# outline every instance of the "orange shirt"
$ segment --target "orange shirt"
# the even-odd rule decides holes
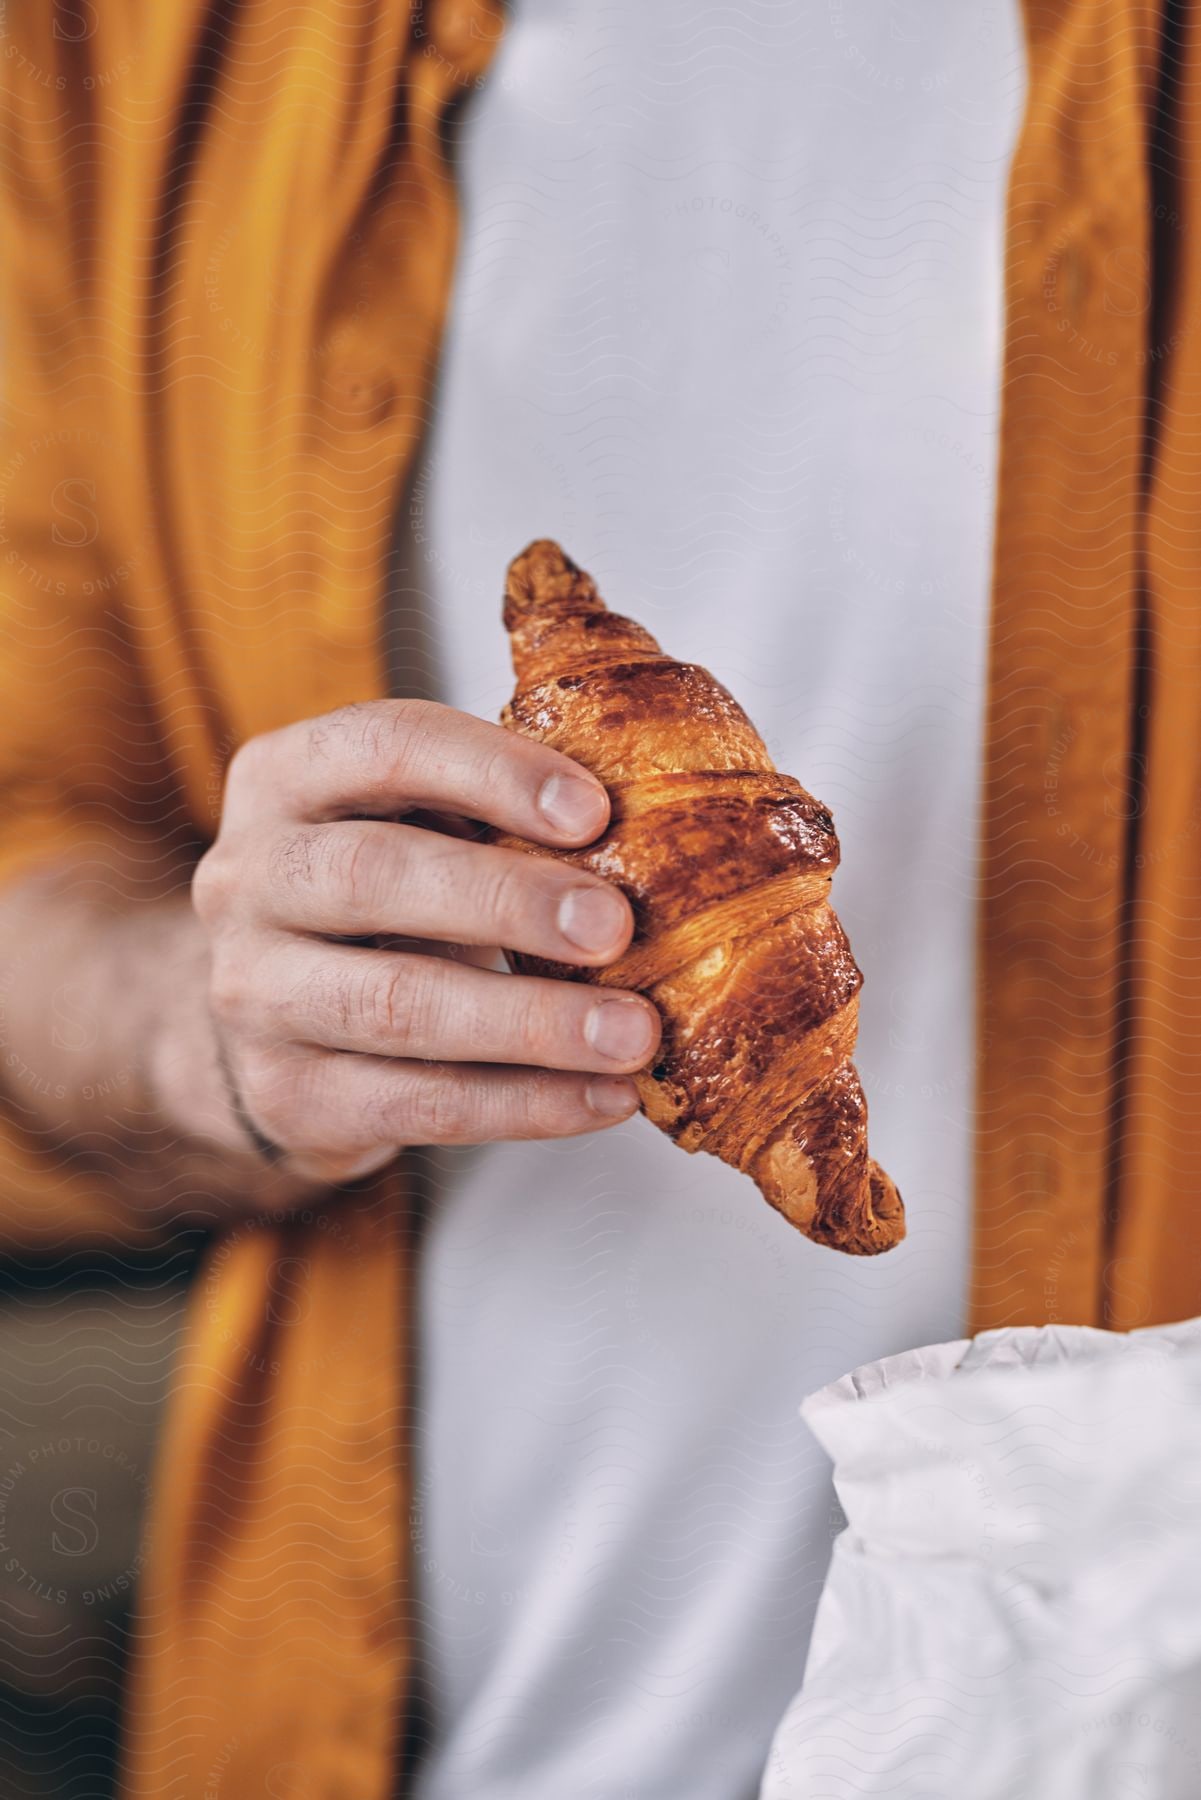
[[[334,11],[311,0],[111,1],[94,9],[26,9],[0,26],[6,97],[0,215],[6,385],[0,454],[1,880],[46,857],[139,830],[197,853],[214,833],[227,758],[248,735],[386,690],[379,650],[384,557],[401,485],[426,418],[453,257],[456,215],[441,131],[448,111],[484,73],[502,25],[497,0],[369,1]],[[1009,193],[1006,350],[981,893],[976,1323],[1069,1320],[1127,1326],[1201,1311],[1201,1123],[1201,622],[1192,482],[1201,373],[1193,140],[1201,89],[1194,32],[1164,81],[1159,0],[1026,0],[1030,99]],[[403,1388],[410,1314],[404,1189],[396,1170],[308,1215],[246,1225],[215,1245],[200,1279],[159,1469],[126,1791],[152,1797],[268,1791],[296,1766],[315,1793],[376,1800],[391,1792],[408,1657]],[[9,1246],[136,1240],[146,1231],[118,1190],[58,1158],[20,1099],[28,1072],[7,1064],[0,1172]],[[263,1299],[281,1255],[304,1269],[304,1306],[276,1317]]]

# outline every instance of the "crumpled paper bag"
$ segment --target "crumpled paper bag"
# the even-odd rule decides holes
[[[861,1368],[808,1399],[801,1412],[835,1463],[835,1487],[846,1517],[819,1605],[804,1682],[773,1741],[759,1800],[1197,1800],[1201,1800],[1201,1320],[1126,1334],[1065,1327],[1007,1330],[907,1353]]]

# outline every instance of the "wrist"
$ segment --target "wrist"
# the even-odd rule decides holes
[[[219,1070],[225,1089],[226,1096],[245,1140],[266,1166],[273,1166],[281,1161],[286,1154],[283,1148],[267,1135],[259,1126],[249,1111],[227,1051],[219,1032],[215,1030],[216,1055]]]
[[[209,1004],[209,954],[198,924],[190,914],[179,920],[179,930],[166,965],[170,970],[170,990],[146,1045],[146,1087],[151,1109],[165,1129],[184,1139],[204,1143],[229,1155],[253,1156],[253,1149],[240,1122],[222,1066],[216,1028]]]

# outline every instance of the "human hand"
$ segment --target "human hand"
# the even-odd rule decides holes
[[[597,780],[560,753],[445,706],[413,701],[379,701],[352,706],[251,739],[231,761],[218,837],[195,871],[192,902],[209,950],[207,1008],[242,1119],[298,1173],[333,1181],[354,1179],[386,1163],[401,1146],[574,1135],[612,1125],[637,1109],[637,1090],[625,1076],[645,1066],[657,1048],[660,1026],[654,1007],[640,996],[575,983],[505,974],[473,963],[471,947],[501,946],[583,966],[607,965],[626,949],[634,926],[628,902],[613,886],[561,863],[395,821],[420,807],[473,817],[554,848],[583,845],[599,835],[608,820],[608,798]],[[381,936],[403,940],[402,949],[361,942]]]

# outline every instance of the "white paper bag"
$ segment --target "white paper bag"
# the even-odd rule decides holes
[[[805,1402],[803,1416],[835,1462],[835,1486],[848,1521],[834,1548],[802,1688],[775,1736],[760,1800],[1197,1800],[1201,1800],[1201,1321],[1122,1335],[1069,1327],[1003,1331],[901,1355],[857,1370]]]

